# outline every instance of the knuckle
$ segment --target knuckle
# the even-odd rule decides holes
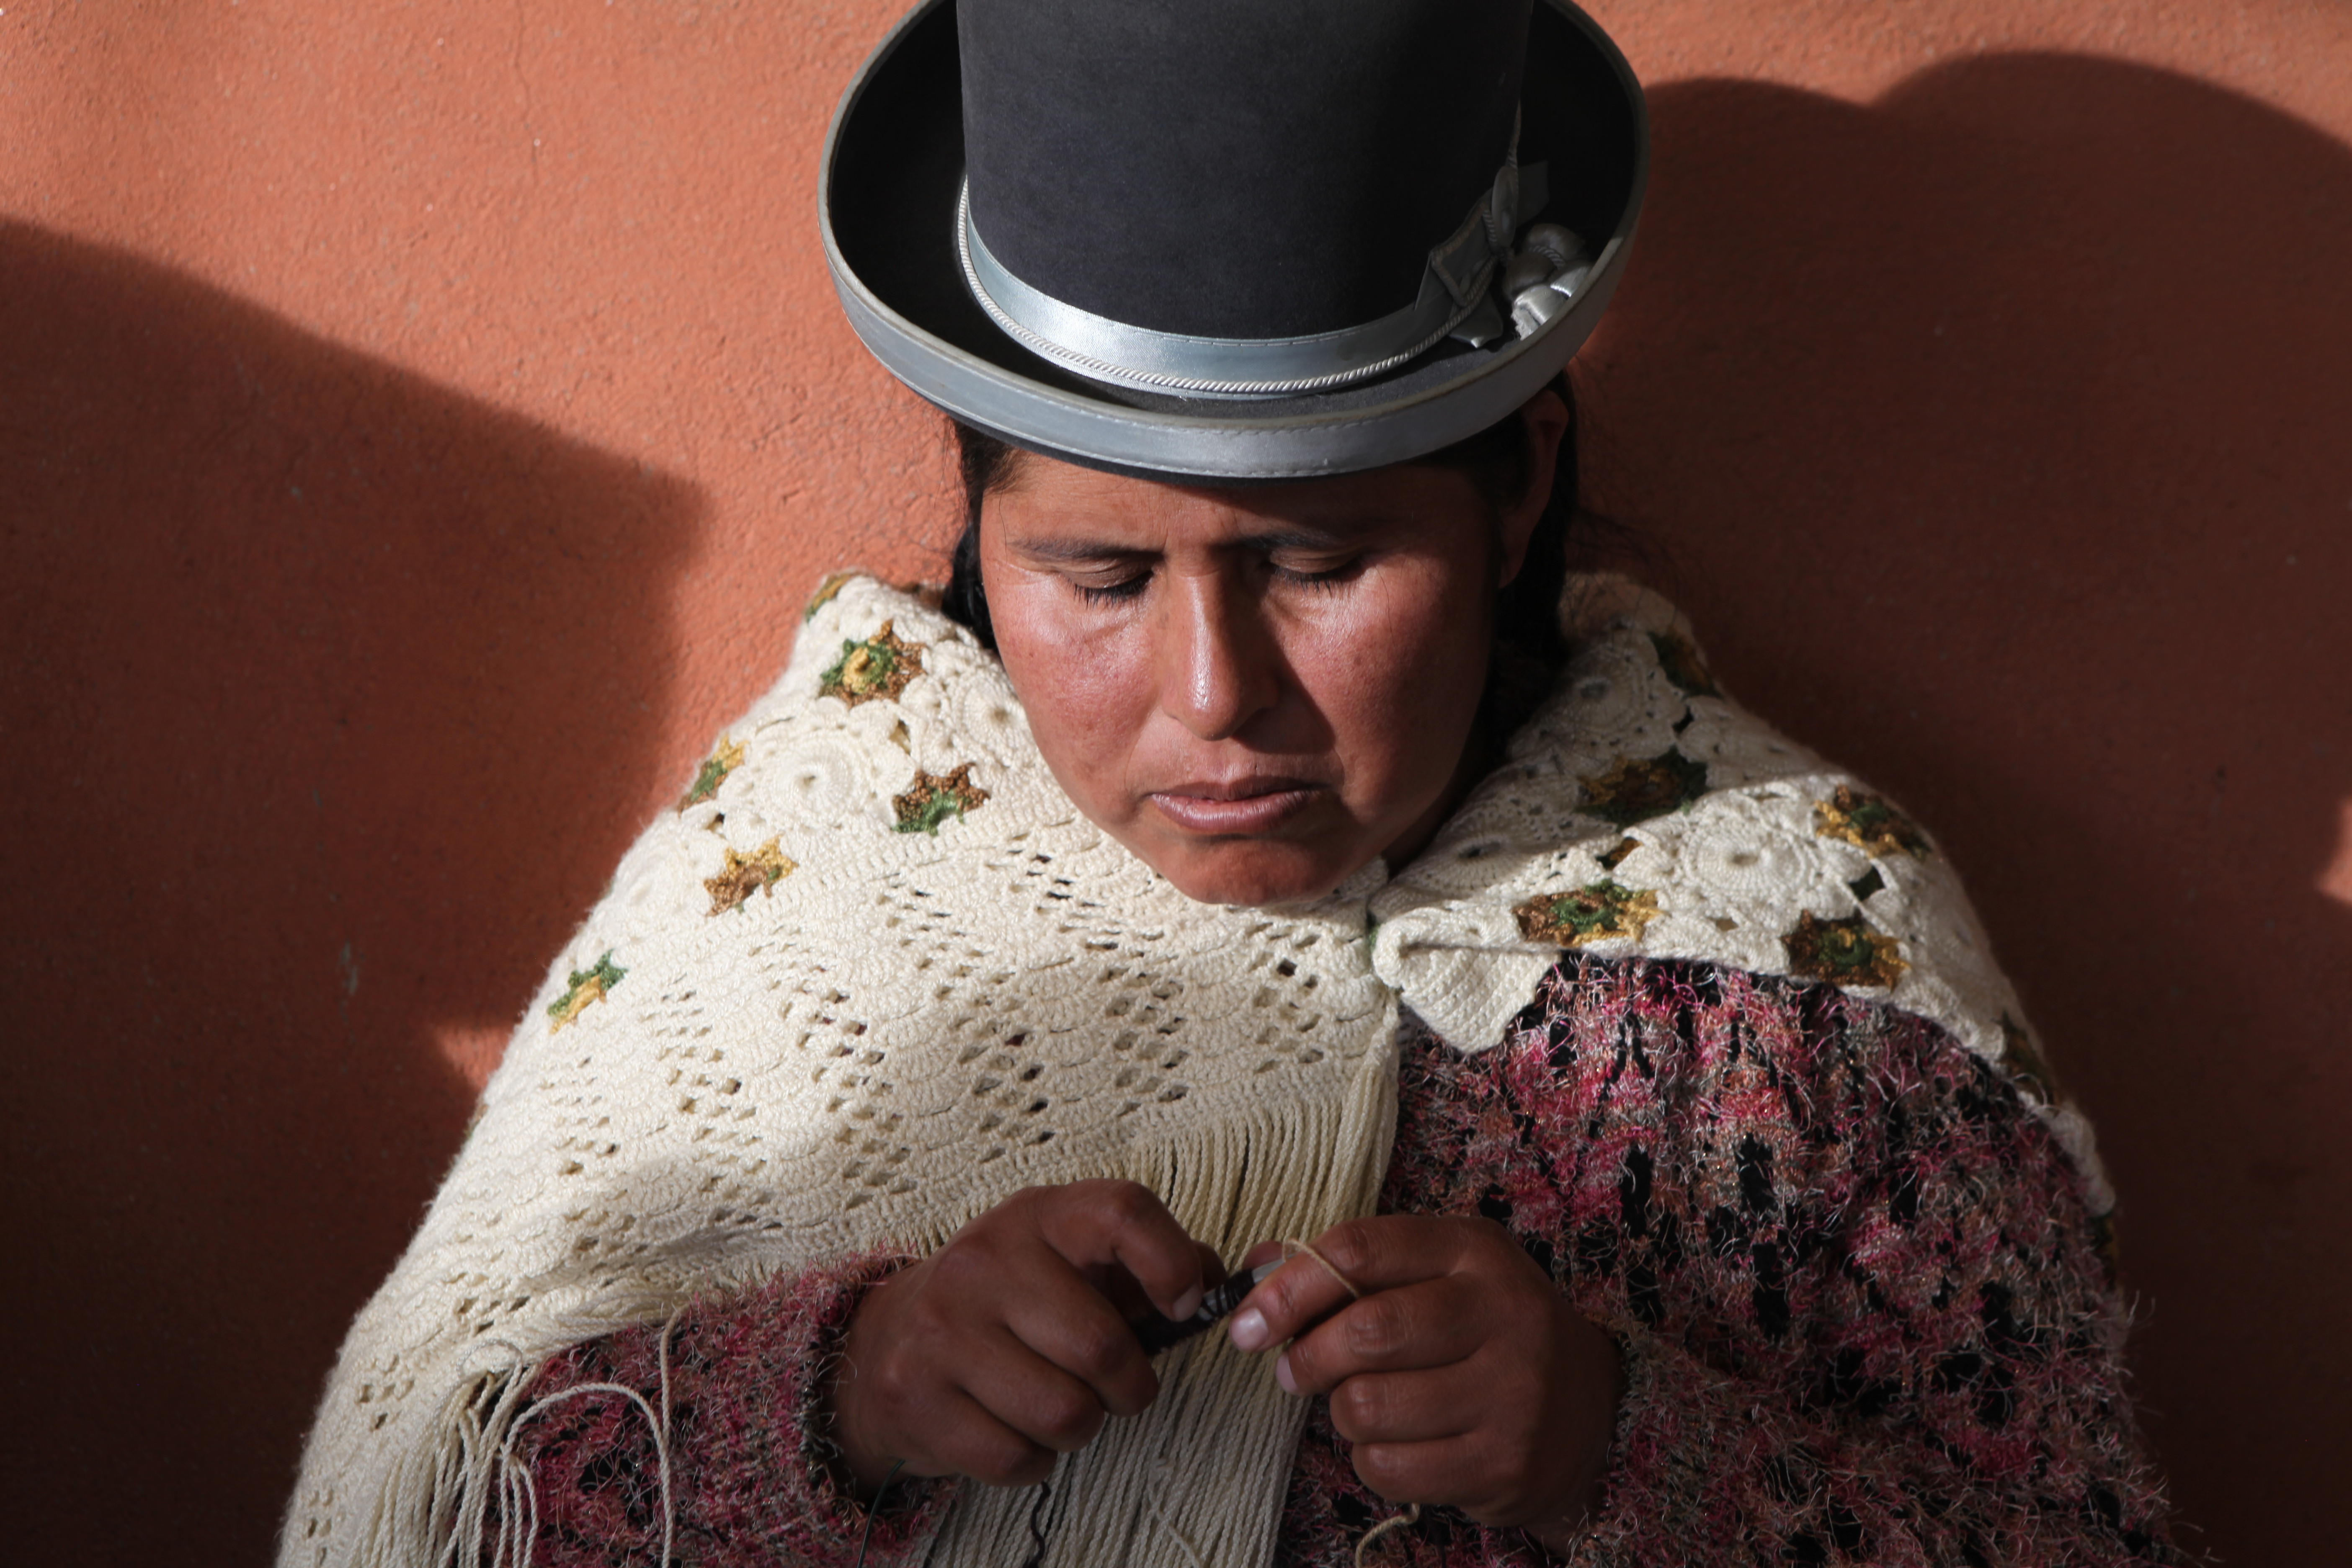
[[[1011,1486],[1033,1484],[1051,1471],[1052,1455],[1010,1434],[991,1435],[975,1441],[964,1463],[965,1473],[991,1486]]]
[[[1391,1292],[1368,1297],[1349,1307],[1336,1321],[1342,1347],[1353,1357],[1366,1361],[1377,1361],[1394,1354],[1408,1342],[1412,1331],[1408,1316]]]
[[[1352,1442],[1370,1441],[1386,1430],[1392,1403],[1375,1379],[1357,1377],[1343,1384],[1329,1395],[1329,1410],[1335,1427]]]
[[[1075,1394],[1060,1394],[1049,1397],[1040,1414],[1040,1426],[1052,1448],[1068,1452],[1086,1446],[1099,1429],[1106,1417],[1101,1405],[1092,1398]]]
[[[1073,1326],[1066,1351],[1070,1370],[1091,1382],[1120,1370],[1136,1342],[1131,1332],[1123,1324],[1091,1317],[1086,1321]]]
[[[1358,1446],[1353,1454],[1354,1467],[1359,1477],[1369,1489],[1391,1502],[1401,1502],[1427,1491],[1412,1464],[1402,1458],[1396,1449],[1388,1445],[1370,1443]]]

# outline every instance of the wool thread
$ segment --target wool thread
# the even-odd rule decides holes
[[[1283,1242],[1286,1259],[1303,1255],[1310,1258],[1323,1268],[1347,1292],[1352,1300],[1361,1300],[1362,1292],[1337,1266],[1310,1243],[1290,1237]]]
[[[860,1533],[857,1546],[851,1568],[863,1568],[877,1521],[880,1511],[885,1495],[906,1464],[904,1458],[896,1458],[867,1505],[866,1521]]]
[[[1392,1531],[1417,1524],[1421,1514],[1421,1504],[1410,1503],[1402,1511],[1376,1523],[1360,1540],[1354,1552],[1355,1568],[1364,1568],[1367,1553],[1374,1544]],[[1355,1300],[1362,1300],[1362,1290],[1335,1264],[1310,1242],[1287,1237],[1283,1244],[1286,1259],[1304,1255],[1317,1262]]]

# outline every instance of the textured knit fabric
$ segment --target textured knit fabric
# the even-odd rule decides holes
[[[1582,1563],[2106,1564],[2175,1562],[2158,1486],[2136,1435],[2117,1360],[2123,1323],[2079,1179],[2047,1129],[1999,1074],[1931,1023],[1830,988],[1688,963],[1583,960],[1559,965],[1495,1051],[1465,1055],[1407,1018],[1399,1129],[1381,1211],[1485,1215],[1504,1225],[1588,1317],[1618,1337],[1629,1377],[1599,1512],[1574,1551]],[[774,1563],[846,1564],[864,1517],[833,1489],[817,1383],[811,1378],[874,1263],[823,1269],[690,1308],[670,1331],[681,1555],[712,1568]],[[652,1427],[615,1396],[590,1395],[600,1413],[542,1425],[524,1439],[541,1509],[534,1562],[562,1568],[652,1559],[659,1544]],[[1302,1568],[1346,1568],[1363,1532],[1397,1509],[1361,1486],[1318,1399],[1293,1465],[1276,1562]],[[1458,1568],[1545,1560],[1519,1531],[1489,1531],[1446,1509],[1375,1547],[1381,1561]],[[636,1330],[584,1346],[542,1371],[534,1396],[613,1381],[657,1397],[659,1330]],[[906,1562],[949,1488],[915,1484],[886,1500],[867,1561]]]
[[[634,846],[513,1037],[465,1147],[404,1258],[354,1325],[320,1410],[280,1548],[288,1568],[442,1563],[478,1542],[486,1511],[518,1519],[516,1435],[536,1421],[530,1374],[549,1356],[717,1291],[885,1249],[921,1255],[1021,1185],[1105,1175],[1141,1181],[1220,1254],[1371,1210],[1392,1148],[1401,1007],[1470,1054],[1494,1049],[1559,955],[1707,961],[1738,972],[1812,979],[1929,1021],[1998,1076],[2064,1150],[2097,1212],[2106,1205],[2087,1126],[2056,1091],[1948,858],[1900,809],[1748,714],[1721,692],[1672,608],[1625,585],[1580,584],[1575,659],[1486,777],[1408,867],[1370,864],[1322,900],[1265,910],[1195,904],[1084,816],[1053,781],[1000,663],[920,599],[854,577],[820,593],[786,671]],[[1185,1390],[1061,1462],[1067,1541],[1145,1568],[1266,1560],[1304,1415],[1255,1363],[1207,1336],[1171,1353],[1170,1376]],[[940,1564],[990,1564],[1029,1545],[1027,1512],[1005,1495],[974,1489],[948,1511],[931,1553]],[[1057,1543],[1046,1568],[1083,1560]]]

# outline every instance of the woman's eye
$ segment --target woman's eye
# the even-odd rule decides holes
[[[1354,574],[1363,563],[1360,557],[1352,557],[1338,562],[1320,561],[1293,563],[1276,562],[1270,563],[1273,574],[1286,584],[1318,588],[1335,587]]]
[[[1106,604],[1132,599],[1139,595],[1150,581],[1150,573],[1138,573],[1129,576],[1108,582],[1091,582],[1078,581],[1074,584],[1085,601],[1090,604]]]

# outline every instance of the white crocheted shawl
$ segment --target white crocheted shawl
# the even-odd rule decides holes
[[[819,594],[779,684],[723,737],[683,800],[646,830],[518,1027],[459,1157],[409,1249],[352,1328],[319,1413],[280,1548],[283,1564],[471,1563],[490,1498],[521,1500],[509,1450],[529,1369],[570,1342],[669,1314],[690,1295],[879,1247],[920,1254],[1020,1186],[1109,1174],[1144,1181],[1223,1256],[1370,1209],[1393,1134],[1396,1023],[1402,1003],[1461,1049],[1489,1047],[1562,951],[1690,958],[1836,983],[1932,1018],[2017,1079],[2075,1156],[2098,1209],[2108,1206],[2083,1121],[2048,1092],[2018,1006],[1947,861],[1908,817],[1728,701],[1668,606],[1614,580],[1580,582],[1581,649],[1554,693],[1425,853],[1392,880],[1377,862],[1316,905],[1248,910],[1191,902],[1084,817],[1052,780],[997,660],[919,599],[849,576]],[[1162,1362],[1163,1396],[1058,1468],[1053,1557],[1155,1568],[1267,1562],[1304,1407],[1213,1333]],[[968,1488],[930,1549],[933,1563],[1003,1564],[1026,1555],[1026,1495]]]

